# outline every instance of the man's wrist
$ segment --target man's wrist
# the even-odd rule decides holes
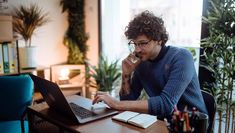
[[[120,101],[116,101],[115,105],[114,106],[115,109],[119,110],[120,108]]]
[[[119,96],[124,96],[129,94],[130,93],[129,88],[125,88],[123,86],[119,92]]]
[[[123,74],[122,78],[124,79],[128,79],[128,81],[131,77],[131,74]]]

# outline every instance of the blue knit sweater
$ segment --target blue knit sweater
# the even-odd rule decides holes
[[[188,50],[171,46],[161,48],[161,50],[157,58],[153,60],[149,61],[143,61],[136,69],[133,75],[131,82],[131,90],[130,94],[124,96],[120,96],[120,100],[136,100],[140,95],[143,88],[145,90],[149,97],[148,101],[148,105],[149,113],[155,115],[162,117],[167,117],[171,115],[175,106],[180,110],[183,110],[186,104],[190,110],[195,107],[200,111],[208,114],[200,89],[198,78],[195,70],[193,58],[191,54]]]

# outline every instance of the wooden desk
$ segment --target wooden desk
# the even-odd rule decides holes
[[[148,128],[147,129],[143,129],[138,127],[121,122],[117,121],[111,119],[112,116],[108,117],[92,122],[84,124],[78,124],[72,123],[69,119],[62,115],[56,112],[49,109],[47,104],[46,103],[43,103],[28,107],[28,115],[30,132],[35,132],[38,128],[40,132],[76,132],[97,133],[168,133],[168,131],[166,127],[164,122],[159,120]],[[45,125],[40,127],[36,127],[37,125],[35,121],[35,120],[36,119],[42,122],[43,121],[48,121],[43,124]]]

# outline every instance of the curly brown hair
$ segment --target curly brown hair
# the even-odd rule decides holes
[[[144,11],[138,15],[132,20],[131,20],[126,28],[125,35],[128,39],[135,39],[139,36],[141,35],[145,35],[150,39],[154,40],[155,41],[162,41],[162,47],[167,42],[168,38],[168,34],[164,25],[164,20],[163,22],[162,18],[156,16],[152,13],[148,11]]]

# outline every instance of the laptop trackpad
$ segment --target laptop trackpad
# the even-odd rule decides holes
[[[97,110],[101,109],[110,108],[108,105],[102,102],[98,102],[100,103],[97,103],[93,105],[91,105],[91,110]]]
[[[76,104],[82,107],[87,109],[88,110],[92,111],[93,113],[98,114],[107,113],[108,110],[110,110],[108,106],[109,105],[107,105],[104,103],[100,103],[92,105],[92,101],[93,100],[89,99],[79,96],[74,95],[72,96],[66,97],[66,98],[70,104],[71,102]]]
[[[96,103],[98,104],[91,105],[91,111],[92,111],[97,114],[107,113],[107,111],[111,108],[109,106],[104,103]]]

